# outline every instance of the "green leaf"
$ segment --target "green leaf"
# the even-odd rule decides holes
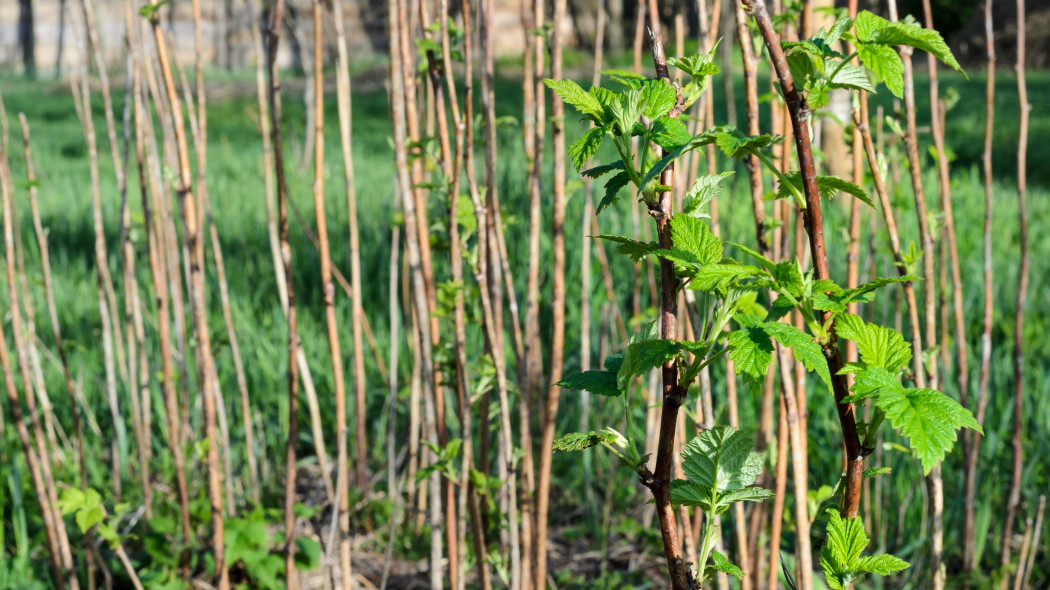
[[[712,264],[720,261],[723,253],[722,243],[713,233],[708,225],[702,219],[686,215],[676,215],[670,219],[671,238],[674,247],[688,252],[697,258],[700,265]]]
[[[845,192],[857,198],[874,209],[875,204],[861,187],[836,176],[817,176],[818,191],[821,197],[827,199],[832,199],[840,192]],[[785,173],[783,177],[801,193],[803,192],[803,182],[799,171]],[[781,199],[790,198],[794,195],[785,184],[781,182],[775,198]]]
[[[858,571],[866,572],[884,576],[901,571],[909,567],[909,563],[895,556],[886,554],[883,554],[861,558],[857,567]]]
[[[850,64],[844,64],[840,68],[838,62],[833,65],[829,64],[826,69],[836,73],[829,81],[830,87],[835,88],[844,88],[858,90],[862,90],[873,93],[877,90],[863,68]]]
[[[624,357],[623,353],[618,353],[607,356],[604,360],[603,365],[605,370],[613,373],[617,373],[622,365]]]
[[[625,392],[617,386],[616,372],[590,370],[569,375],[555,384],[561,387],[584,391],[604,396],[617,397]]]
[[[641,242],[622,236],[603,234],[592,236],[593,237],[618,243],[617,252],[628,257],[636,263],[658,250],[658,245],[654,242]]]
[[[298,569],[305,571],[316,569],[320,564],[321,548],[319,542],[315,539],[307,537],[300,537],[295,539],[296,550],[295,555],[295,562]]]
[[[592,178],[598,178],[610,172],[618,170],[622,170],[626,169],[622,160],[619,160],[608,164],[601,165],[582,171],[581,175]]]
[[[890,371],[895,371],[904,367],[911,361],[912,353],[910,346],[904,339],[901,334],[891,328],[866,323],[858,316],[851,314],[843,314],[837,317],[835,325],[838,336],[856,342],[861,360],[869,366],[881,367]]]
[[[763,328],[761,321],[758,317],[740,314],[734,318],[741,325],[741,329],[731,332],[728,337],[728,343],[730,348],[729,357],[735,364],[736,371],[743,376],[753,392],[761,385],[769,368],[772,357],[773,345],[768,334]]]
[[[952,54],[939,32],[912,24],[898,22],[887,24],[871,36],[869,42],[891,46],[910,46],[928,52],[953,69],[965,75],[965,73]]]
[[[711,555],[713,567],[718,571],[735,577],[739,579],[743,579],[744,573],[738,566],[731,563],[727,557],[715,550],[712,550]]]
[[[873,292],[882,287],[895,283],[922,280],[919,276],[906,275],[895,277],[882,277],[854,288],[828,294],[814,293],[814,308],[835,313],[845,312],[849,304],[856,302],[871,302],[874,298]]]
[[[736,159],[740,159],[776,144],[783,140],[783,136],[776,136],[767,134],[754,136],[748,136],[736,128],[728,127],[717,135],[716,144],[727,156]]]
[[[705,486],[717,492],[740,490],[755,483],[762,470],[762,457],[753,451],[754,443],[750,436],[730,426],[717,426],[701,432],[684,446],[682,453],[683,471],[692,482]]]
[[[92,527],[102,522],[105,517],[105,513],[101,505],[83,508],[77,511],[75,515],[75,520],[81,531],[86,533]]]
[[[723,191],[726,187],[720,182],[735,172],[728,171],[713,175],[700,175],[683,198],[682,214],[704,218],[709,216],[705,210],[707,204]]]
[[[931,389],[882,389],[874,402],[886,415],[893,427],[900,430],[902,435],[909,438],[909,444],[921,460],[925,475],[929,473],[952,447],[956,439],[956,430],[965,427],[984,433],[970,412],[945,394]]]
[[[154,4],[150,4],[140,7],[139,12],[140,16],[149,20],[153,19],[161,7],[168,4],[168,0],[163,0]]]
[[[720,68],[713,58],[714,52],[721,40],[720,39],[710,53],[701,53],[690,56],[677,58],[668,56],[667,61],[668,66],[676,68],[689,74],[693,79],[707,77],[720,73]]]
[[[762,269],[749,265],[717,263],[706,265],[694,274],[689,284],[689,289],[705,291],[722,290],[738,283],[742,279],[763,275]]]
[[[775,496],[775,493],[771,490],[759,487],[746,487],[742,489],[729,491],[720,495],[719,499],[721,503],[729,504],[741,501],[747,501],[760,502],[764,500]]]
[[[675,480],[671,482],[671,501],[674,506],[691,506],[700,507],[706,509],[710,509],[710,495],[708,489],[691,481],[683,480]]]
[[[891,21],[885,19],[866,10],[859,12],[855,20],[854,33],[858,41],[862,43],[871,43],[876,33],[890,25]]]
[[[727,241],[725,243],[739,249],[745,253],[759,261],[767,271],[772,272],[775,266],[775,264],[768,258],[756,251],[744,245]]]
[[[869,542],[860,517],[843,519],[836,510],[828,510],[827,538],[821,550],[820,565],[830,588],[842,589],[852,581],[856,574],[860,555],[867,546]]]
[[[702,266],[701,261],[692,253],[680,248],[675,247],[668,249],[657,249],[653,253],[672,262],[678,270],[678,278],[691,277],[697,273]]]
[[[605,194],[603,198],[596,209],[596,215],[615,203],[619,200],[618,192],[630,183],[630,177],[627,171],[623,171],[609,178],[605,185]]]
[[[568,147],[568,152],[577,171],[581,171],[586,163],[596,152],[605,136],[607,130],[603,127],[599,126],[590,129],[578,140]]]
[[[652,141],[667,151],[674,151],[688,143],[692,138],[685,125],[680,119],[662,116],[652,121],[650,129]]]
[[[624,353],[624,361],[617,374],[617,385],[624,390],[634,377],[643,375],[654,369],[675,358],[681,349],[681,345],[677,341],[662,339],[646,340],[629,344]]]
[[[655,119],[667,115],[675,105],[677,101],[677,92],[665,80],[659,79],[653,79],[644,81],[642,88],[642,96],[645,102],[643,113],[648,119]]]
[[[892,468],[886,467],[870,467],[861,474],[864,479],[874,478],[882,475],[886,475],[892,473]]]
[[[552,448],[554,452],[569,451],[579,451],[606,442],[612,442],[613,437],[607,433],[591,431],[586,433],[577,432],[567,434],[557,439],[553,442]]]
[[[900,390],[902,386],[896,373],[892,373],[880,367],[865,367],[865,369],[856,374],[852,388],[853,394],[846,399],[852,403],[877,396],[881,390]]]
[[[809,334],[793,326],[782,322],[772,321],[763,323],[763,329],[783,346],[790,347],[793,351],[795,358],[805,366],[807,370],[816,372],[828,388],[832,390],[831,377],[827,362],[820,345],[814,341]]]
[[[642,113],[642,109],[644,101],[641,90],[635,89],[630,89],[623,92],[620,96],[620,100],[613,102],[608,105],[611,114],[621,135],[631,135],[635,123],[639,118]]]
[[[857,47],[858,56],[864,66],[881,79],[895,96],[899,98],[903,98],[903,63],[898,53],[891,47],[883,45],[869,44],[862,44]]]
[[[828,509],[827,538],[821,550],[820,564],[829,588],[840,590],[846,587],[864,573],[871,573],[885,575],[905,569],[910,564],[890,555],[879,555],[867,557],[860,557],[869,542],[860,517],[843,519],[836,510]]]
[[[596,86],[589,89],[588,92],[602,107],[601,125],[608,126],[614,122],[614,116],[611,109],[611,105],[619,100],[618,94],[608,89]]]
[[[605,110],[602,105],[595,96],[585,91],[575,82],[571,80],[555,80],[546,78],[542,81],[566,103],[571,105],[581,113],[597,123],[602,124]]]

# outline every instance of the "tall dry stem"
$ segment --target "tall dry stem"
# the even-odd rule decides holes
[[[225,527],[223,511],[223,477],[219,463],[219,445],[216,434],[216,396],[212,376],[214,371],[207,317],[207,306],[203,271],[204,263],[204,245],[199,234],[200,229],[197,200],[194,196],[188,146],[183,122],[181,105],[176,88],[163,31],[155,9],[150,18],[155,39],[158,59],[167,94],[178,159],[178,193],[183,214],[184,246],[189,256],[191,298],[199,352],[199,390],[203,403],[208,478],[207,487],[212,519],[212,534],[211,543],[219,590],[229,589],[229,576],[225,561]],[[156,0],[151,0],[151,6],[156,6]]]
[[[1000,566],[1005,569],[1010,565],[1011,545],[1015,516],[1020,505],[1023,469],[1024,399],[1024,347],[1025,313],[1030,262],[1029,257],[1027,203],[1027,148],[1030,105],[1028,101],[1025,64],[1026,52],[1026,10],[1025,0],[1017,0],[1017,54],[1015,68],[1017,78],[1020,119],[1017,152],[1017,181],[1019,240],[1019,268],[1018,289],[1015,301],[1013,368],[1014,390],[1012,429],[1013,427],[1012,447],[1013,453],[1011,481],[1001,542]],[[1005,590],[1009,576],[1004,576],[1000,589]]]

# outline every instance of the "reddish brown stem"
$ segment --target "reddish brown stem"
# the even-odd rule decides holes
[[[804,222],[809,241],[815,276],[818,280],[830,278],[826,253],[821,205],[816,179],[816,172],[808,126],[811,112],[797,90],[764,0],[750,0],[748,7],[761,32],[789,110],[806,200]],[[853,404],[842,401],[849,393],[845,376],[839,375],[843,362],[833,322],[827,340],[822,346],[822,351],[828,363],[840,424],[844,438],[846,471],[841,512],[844,517],[851,518],[858,515],[862,481],[863,460],[866,453],[859,438]],[[825,315],[821,312],[818,319],[823,324]]]
[[[664,364],[661,371],[662,406],[655,468],[651,474],[645,474],[642,479],[654,496],[656,511],[660,527],[673,590],[686,590],[698,588],[697,582],[693,576],[682,552],[675,516],[670,497],[675,435],[679,410],[685,399],[685,388],[679,382],[677,366],[673,360]],[[677,338],[678,286],[673,265],[668,259],[660,258],[660,302],[659,331],[661,339],[673,339]],[[649,204],[649,211],[656,224],[659,246],[664,249],[673,248],[669,222],[673,214],[673,196],[671,191],[658,193],[655,200]],[[657,78],[668,80],[668,70],[661,39],[651,32],[650,37],[653,60]],[[670,187],[674,187],[674,166],[673,162],[661,172],[660,184]],[[668,115],[676,118],[680,109],[676,106]]]

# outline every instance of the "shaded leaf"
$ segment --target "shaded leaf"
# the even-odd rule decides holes
[[[605,371],[590,370],[582,372],[571,374],[555,384],[561,387],[583,391],[605,396],[616,397],[624,393],[617,385],[616,373]]]

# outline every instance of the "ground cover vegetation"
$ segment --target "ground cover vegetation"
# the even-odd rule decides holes
[[[596,48],[575,47],[566,61],[565,1],[526,3],[524,57],[496,62],[490,3],[388,2],[390,58],[384,70],[350,64],[336,2],[312,4],[311,68],[293,81],[275,63],[285,5],[256,5],[258,71],[232,74],[205,68],[197,23],[194,60],[176,61],[158,2],[128,9],[127,70],[102,69],[90,0],[73,1],[88,49],[84,69],[59,82],[0,77],[5,274],[3,469],[2,587],[218,587],[645,588],[1042,587],[1050,575],[1043,524],[1050,415],[1046,233],[1048,168],[1036,166],[1050,122],[1039,101],[1050,77],[1014,64],[962,71],[924,13],[813,12],[809,4],[698,3],[698,36],[686,44],[683,24],[640,16],[633,47],[605,48],[600,10]],[[838,125],[821,115],[843,90],[849,107]],[[821,151],[816,138],[841,133],[845,152]],[[850,160],[847,177],[833,174],[836,157]]]

